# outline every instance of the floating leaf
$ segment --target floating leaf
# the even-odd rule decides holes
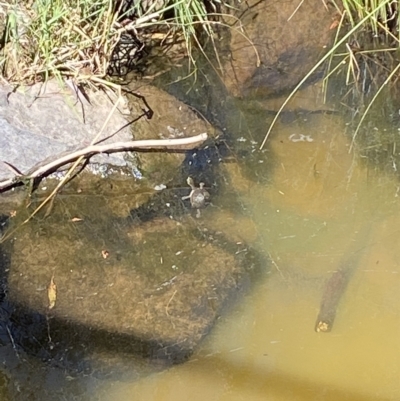
[[[52,276],[50,283],[48,287],[48,291],[49,309],[51,310],[55,305],[57,297],[57,287],[54,281],[54,276]]]

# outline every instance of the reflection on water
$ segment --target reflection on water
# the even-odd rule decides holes
[[[242,206],[235,230],[248,233],[249,224],[242,215],[250,217],[256,230],[247,239],[272,262],[272,270],[228,315],[221,318],[216,327],[190,361],[161,372],[135,376],[133,380],[119,381],[92,378],[79,395],[80,399],[160,401],[175,400],[274,400],[279,401],[306,400],[343,401],[400,400],[400,291],[400,232],[399,183],[392,177],[373,171],[362,165],[354,154],[348,152],[349,142],[344,133],[345,127],[341,118],[332,114],[314,114],[308,117],[279,122],[269,140],[267,155],[273,155],[273,169],[261,159],[253,178],[246,167],[227,163],[221,169]],[[339,306],[331,333],[315,333],[314,328],[325,282],[343,261],[353,264],[354,271]],[[230,200],[222,197],[213,200],[216,215]],[[56,399],[72,399],[76,394],[63,393]],[[260,113],[260,126],[266,126],[265,117]],[[74,378],[78,384],[85,379]],[[227,216],[228,228],[232,218]]]

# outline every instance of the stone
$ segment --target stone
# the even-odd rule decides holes
[[[11,264],[7,278],[9,300],[14,304],[72,326],[86,327],[93,331],[108,333],[140,340],[151,354],[161,358],[172,354],[189,355],[209,331],[220,314],[247,285],[254,265],[249,247],[224,240],[223,236],[204,230],[189,216],[180,222],[161,217],[139,225],[128,225],[115,221],[102,226],[104,219],[95,220],[88,215],[81,224],[62,217],[58,212],[54,212],[45,222],[33,222],[21,228],[13,238]],[[49,286],[52,282],[56,285],[56,297],[54,307],[50,307]]]
[[[60,152],[69,151],[88,146],[106,124],[97,141],[115,142],[132,140],[130,129],[125,118],[128,112],[121,113],[125,106],[122,102],[117,110],[112,112],[116,96],[110,91],[98,91],[90,94],[90,102],[81,95],[79,100],[68,86],[61,87],[59,83],[54,81],[50,81],[45,84],[39,84],[14,91],[11,87],[0,87],[0,128],[3,133],[0,137],[0,179],[12,178],[15,174],[1,162],[8,162],[24,174],[36,164],[49,157],[56,157]],[[108,155],[95,155],[90,162],[99,163],[106,163],[124,167],[127,163],[122,152]]]
[[[186,104],[167,92],[155,86],[133,81],[128,85],[128,89],[132,94],[128,94],[129,106],[132,118],[142,113],[144,108],[149,108],[152,114],[152,118],[148,120],[143,119],[135,122],[133,126],[133,132],[134,138],[138,140],[152,139],[171,139],[195,136],[206,132],[209,138],[214,138],[218,135],[218,131],[208,122],[202,118],[191,108]],[[181,152],[135,152],[138,166],[145,176],[156,183],[166,183],[174,176],[184,160],[185,154]]]
[[[100,92],[91,94],[89,103],[84,99],[84,106],[74,98],[72,94],[61,90],[53,83],[47,83],[45,94],[36,99],[34,95],[36,87],[28,88],[26,94],[18,93],[11,93],[4,88],[0,88],[0,128],[4,133],[0,138],[0,180],[13,178],[16,174],[8,163],[23,173],[28,172],[32,167],[45,160],[54,160],[61,154],[88,146],[102,128],[103,123],[107,122],[98,141],[103,144],[124,141],[151,139],[170,139],[194,136],[206,132],[210,138],[216,135],[216,130],[186,105],[164,91],[149,85],[129,85],[127,97],[122,103],[122,109],[119,108],[108,118],[114,104],[108,99],[114,95],[108,92],[108,97]],[[87,171],[103,174],[104,169],[109,174],[123,169],[125,174],[133,175],[137,179],[146,178],[148,185],[154,186],[164,184],[170,181],[185,158],[183,148],[181,152],[122,152],[96,155],[91,158]],[[101,166],[116,166],[116,169],[108,169]]]
[[[334,11],[319,0],[312,0],[305,2],[292,1],[278,2],[251,0],[242,3],[234,17],[227,17],[225,22],[231,25],[230,32],[229,55],[223,67],[224,81],[228,89],[234,96],[243,97],[267,97],[273,94],[293,89],[312,68],[324,53],[326,48],[331,42],[335,31],[330,29]],[[241,16],[239,21],[236,16]]]

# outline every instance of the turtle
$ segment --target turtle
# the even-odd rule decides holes
[[[194,181],[191,177],[187,177],[187,184],[191,187],[191,191],[189,195],[182,197],[182,200],[189,199],[191,204],[192,208],[197,209],[196,213],[196,217],[199,218],[200,216],[200,209],[205,207],[207,201],[210,197],[209,192],[205,189],[205,185],[203,182],[199,183],[199,187],[195,187]]]

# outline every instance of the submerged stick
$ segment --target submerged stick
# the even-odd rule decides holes
[[[315,326],[315,332],[330,332],[334,322],[338,305],[347,287],[351,274],[355,267],[347,265],[342,267],[333,273],[326,283],[322,298],[320,309]]]
[[[314,327],[316,332],[330,332],[334,323],[338,306],[342,298],[346,291],[349,282],[353,274],[358,267],[360,259],[364,252],[368,247],[371,230],[371,225],[369,222],[359,233],[359,237],[356,243],[357,245],[362,247],[355,251],[354,250],[354,243],[346,253],[347,256],[341,261],[338,270],[334,271],[333,273],[327,281],[323,293],[319,313]]]
[[[150,150],[154,149],[161,150],[173,150],[192,149],[199,145],[207,139],[207,134],[203,133],[192,137],[175,139],[163,139],[143,140],[123,142],[118,142],[110,144],[96,145],[91,145],[86,147],[60,156],[56,159],[49,162],[40,162],[32,168],[25,174],[17,175],[14,177],[0,182],[0,190],[11,187],[21,182],[29,181],[36,178],[41,177],[49,173],[54,171],[60,167],[76,160],[81,157],[88,159],[96,154],[103,153],[112,153],[124,151],[143,150]],[[9,166],[9,163],[5,162],[4,163]]]

